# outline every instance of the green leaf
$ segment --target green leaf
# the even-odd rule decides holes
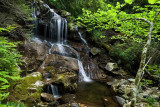
[[[158,1],[156,0],[148,0],[149,3],[152,4],[156,3]]]
[[[124,3],[132,4],[133,0],[123,0],[126,2]]]

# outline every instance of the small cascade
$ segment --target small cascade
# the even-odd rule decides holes
[[[88,44],[84,38],[83,38],[81,33],[79,31],[77,26],[76,25],[75,29],[78,33],[79,36],[82,41],[83,41],[84,45],[86,45],[87,48],[89,48]]]
[[[79,78],[80,76],[79,80],[82,81],[82,80],[86,82],[91,82],[91,79],[88,77],[87,76],[85,72],[81,61],[79,60],[78,59],[79,71],[79,76],[80,74]]]
[[[52,9],[46,4],[43,5],[51,11],[49,11],[50,13],[50,19],[49,23],[45,24],[44,29],[44,39],[48,39],[46,38],[50,39],[48,40],[54,43],[65,44],[67,43],[67,22],[65,18],[63,18],[56,13],[55,13],[53,9]]]
[[[58,87],[52,84],[50,85],[51,87],[52,93],[54,97],[54,98],[58,98],[60,96],[58,91]]]
[[[38,23],[37,16],[36,12],[37,14],[36,8],[37,4],[35,0],[34,1],[31,6],[32,13],[31,14],[34,19],[33,23],[34,25],[34,29],[33,30],[34,36],[36,36],[38,31]]]
[[[58,98],[60,95],[58,91],[58,87],[55,85],[51,84],[47,86],[47,93],[49,93],[53,94],[54,98]]]

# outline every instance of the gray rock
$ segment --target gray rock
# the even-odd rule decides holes
[[[114,69],[118,68],[117,64],[115,63],[110,62],[106,64],[108,65],[105,66],[105,69],[109,71],[113,71]]]
[[[135,82],[135,79],[130,78],[130,79],[127,80],[132,83]]]
[[[41,95],[42,99],[48,102],[52,102],[55,101],[55,100],[52,94],[45,93],[41,93]]]
[[[49,66],[51,66],[55,68],[60,72],[67,72],[65,71],[75,72],[79,71],[78,60],[74,58],[63,56],[55,54],[52,54],[48,55],[48,56],[45,60],[43,64],[44,67]]]
[[[27,75],[26,77],[30,77],[31,76],[35,77],[39,77],[43,75],[39,72],[34,72],[32,73]]]
[[[125,99],[121,98],[123,97],[115,96],[119,104],[122,106],[125,104]]]
[[[93,47],[90,52],[91,52],[92,55],[96,55],[100,53],[101,51],[99,48]]]

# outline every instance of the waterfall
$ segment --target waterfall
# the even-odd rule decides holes
[[[52,93],[54,97],[54,98],[58,98],[60,95],[58,91],[58,87],[55,85],[51,84],[47,86],[47,93]]]
[[[52,93],[54,97],[54,98],[58,98],[60,96],[58,91],[58,87],[52,84],[50,85],[51,87]]]
[[[82,78],[79,78],[81,82],[81,80],[82,80],[86,82],[91,82],[91,79],[88,77],[87,76],[85,72],[81,61],[79,59],[78,61],[79,69],[80,77]]]
[[[84,70],[82,62],[80,61],[80,57],[77,51],[72,48],[71,46],[67,45],[67,21],[66,19],[61,17],[61,16],[54,12],[54,10],[50,8],[47,4],[42,5],[50,10],[49,13],[50,17],[48,18],[50,18],[49,23],[45,23],[44,26],[44,37],[42,37],[46,40],[47,38],[51,43],[52,41],[52,48],[55,45],[57,45],[57,50],[60,54],[64,55],[69,53],[66,53],[65,48],[66,47],[67,47],[74,51],[77,56],[79,69],[79,75],[80,81],[90,82],[91,80],[86,74]],[[55,86],[51,85],[53,91],[51,92],[55,92],[56,88]],[[36,17],[36,11],[34,8],[33,17]],[[86,45],[88,46],[87,42],[81,37],[83,36],[80,36]],[[49,51],[49,54],[51,54],[51,48]]]
[[[38,25],[37,14],[36,15],[37,11],[36,13],[36,8],[37,2],[36,4],[35,0],[34,1],[31,6],[32,13],[31,14],[34,19],[33,21],[34,27],[33,32],[35,37],[36,36],[37,36],[38,29]]]
[[[77,31],[80,38],[87,47],[88,48],[89,48],[88,43],[86,41],[82,36],[82,35],[79,31],[77,26],[75,26],[75,30]]]

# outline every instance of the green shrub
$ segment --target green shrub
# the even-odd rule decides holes
[[[139,44],[134,43],[130,43],[129,45],[125,43],[121,44],[116,44],[116,45],[112,47],[112,51],[109,53],[112,57],[116,57],[116,59],[118,59],[117,63],[122,65],[126,68],[132,70],[134,67],[134,69],[137,67],[133,66],[137,63],[137,59],[139,62],[140,56],[140,55],[142,48]]]
[[[157,100],[151,97],[148,97],[144,100],[148,102],[151,107],[156,101],[157,103]]]
[[[9,41],[6,37],[0,37],[0,101],[6,98],[9,94],[8,90],[7,90],[11,85],[12,84],[13,84],[15,80],[20,79],[20,70],[18,69],[18,65],[19,65],[21,61],[20,61],[19,57],[21,57],[21,56],[17,50],[16,47],[18,43],[19,42],[13,42]],[[6,31],[8,30],[4,28],[3,30],[1,27],[0,32],[5,31]]]
[[[23,104],[25,103],[19,103],[11,102],[7,102],[7,104],[1,104],[1,101],[0,103],[0,107],[27,107]]]

